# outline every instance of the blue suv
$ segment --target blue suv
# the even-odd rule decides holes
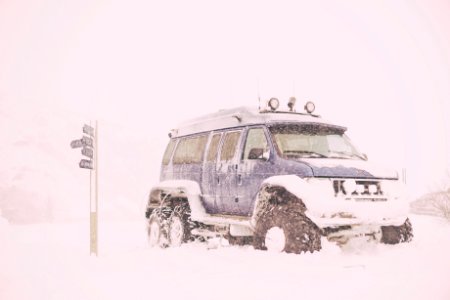
[[[345,134],[346,128],[326,121],[314,113],[314,103],[308,102],[304,107],[304,112],[295,112],[295,98],[290,98],[287,110],[279,110],[279,99],[271,98],[259,109],[246,107],[224,110],[186,122],[170,132],[170,139],[162,160],[160,182],[152,187],[146,210],[149,243],[153,246],[178,246],[197,237],[205,238],[219,234],[224,236],[233,244],[251,243],[257,249],[297,253],[321,250],[321,236],[342,245],[352,238],[361,238],[392,244],[411,241],[412,237],[412,227],[407,217],[408,207],[404,198],[403,185],[395,171],[383,169],[369,163],[366,156],[358,151]]]

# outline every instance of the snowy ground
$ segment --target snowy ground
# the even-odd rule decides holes
[[[32,225],[10,225],[0,218],[0,299],[257,299],[450,299],[450,222],[435,217],[412,215],[415,237],[412,243],[393,246],[387,245],[374,245],[360,249],[343,249],[324,241],[322,252],[299,255],[256,251],[251,247],[233,247],[224,245],[210,250],[206,244],[190,244],[170,249],[152,249],[147,247],[143,222],[105,222],[100,224],[99,242],[99,257],[89,256],[89,245],[88,240],[89,226],[87,222]]]

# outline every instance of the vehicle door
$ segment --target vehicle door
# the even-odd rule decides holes
[[[273,165],[270,160],[271,154],[267,133],[264,127],[250,127],[246,133],[245,141],[237,173],[238,199],[240,215],[252,215],[253,205],[261,184],[264,179],[274,175]]]
[[[238,148],[242,130],[235,130],[224,133],[223,140],[216,168],[217,174],[217,195],[219,199],[217,201],[221,213],[226,214],[234,214],[238,213],[237,199],[237,170],[239,158],[238,157]]]
[[[217,175],[216,168],[218,156],[218,152],[222,134],[221,132],[217,132],[212,134],[209,140],[208,147],[203,165],[203,171],[201,188],[202,188],[203,199],[203,203],[207,213],[212,213],[210,214],[218,213],[218,206],[216,202],[217,184]]]

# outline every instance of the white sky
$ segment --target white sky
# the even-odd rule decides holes
[[[210,1],[124,1],[0,0],[0,106],[17,103],[59,107],[94,118],[112,120],[130,130],[131,134],[146,135],[150,138],[166,136],[168,130],[184,119],[226,107],[241,105],[257,105],[257,86],[263,99],[275,96],[285,100],[295,92],[299,106],[306,99],[315,101],[318,114],[349,127],[349,135],[369,158],[398,168],[407,167],[410,192],[418,194],[435,187],[450,164],[450,122],[447,116],[450,105],[450,3],[446,1],[245,1],[214,2]]]

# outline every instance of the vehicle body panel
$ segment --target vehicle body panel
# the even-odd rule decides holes
[[[281,156],[270,130],[271,126],[297,124],[326,127],[343,132],[347,129],[325,121],[319,118],[307,115],[267,113],[254,114],[247,108],[229,110],[191,121],[174,131],[171,140],[175,142],[174,153],[176,152],[181,140],[202,135],[208,136],[201,162],[182,164],[173,164],[175,154],[170,155],[170,161],[162,166],[159,187],[178,185],[194,196],[189,199],[197,208],[201,204],[203,211],[197,209],[192,215],[192,220],[214,223],[214,218],[225,224],[228,217],[231,223],[247,227],[246,223],[236,223],[238,218],[251,218],[255,213],[259,199],[258,194],[264,184],[278,184],[294,193],[298,198],[305,202],[307,209],[306,213],[319,227],[332,226],[371,224],[397,225],[406,215],[403,195],[394,195],[382,194],[380,187],[399,182],[397,172],[377,167],[360,158],[331,158],[309,157],[287,158]],[[267,151],[262,152],[257,148],[253,149],[258,155],[252,158],[244,157],[245,147],[249,131],[258,128],[262,129],[267,141]],[[227,135],[233,132],[239,132],[239,137],[233,154],[222,160]],[[362,189],[360,192],[346,193],[343,186],[346,180],[356,180],[355,184]],[[371,219],[363,210],[378,216]],[[376,193],[367,191],[377,189]],[[189,191],[194,186],[195,192]]]

